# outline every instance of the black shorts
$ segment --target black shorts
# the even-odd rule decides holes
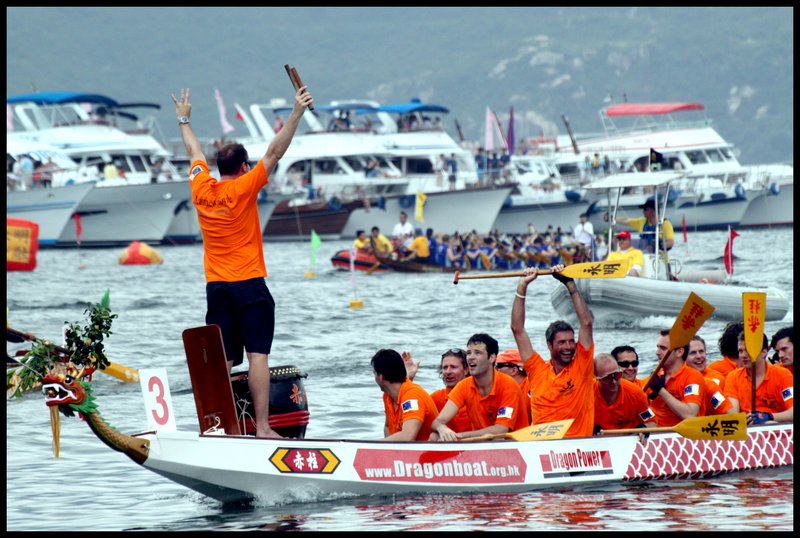
[[[269,354],[274,334],[275,312],[275,303],[263,277],[237,282],[210,282],[206,284],[207,305],[206,324],[218,324],[221,329],[227,360],[232,361],[235,367],[243,362],[243,351]]]

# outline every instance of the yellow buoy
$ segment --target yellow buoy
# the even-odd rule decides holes
[[[316,274],[312,271],[306,271],[304,275],[307,278],[313,278],[315,275]]]
[[[358,309],[363,308],[364,304],[362,300],[358,299],[352,299],[350,302],[349,307],[351,308]]]
[[[119,263],[123,265],[140,265],[163,264],[163,259],[159,253],[153,248],[147,244],[137,241],[133,241],[123,252],[119,257]]]

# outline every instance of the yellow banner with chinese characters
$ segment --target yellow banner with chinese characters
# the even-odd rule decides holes
[[[766,292],[742,292],[742,299],[743,316],[744,328],[744,338],[745,348],[752,362],[755,363],[756,359],[763,349],[763,343],[766,303]]]
[[[711,316],[715,309],[712,305],[707,302],[694,292],[690,292],[670,331],[670,349],[676,349],[688,345],[692,338],[707,319]]]

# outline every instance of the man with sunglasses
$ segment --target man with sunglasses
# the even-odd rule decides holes
[[[522,392],[512,377],[495,370],[495,364],[498,353],[498,342],[486,333],[477,333],[470,337],[467,344],[467,360],[470,376],[457,383],[449,394],[447,403],[433,422],[432,429],[441,441],[452,441],[489,434],[503,434],[523,428],[529,425],[528,417]],[[456,433],[449,425],[460,409],[465,407],[471,423],[471,431]],[[430,440],[436,440],[436,436],[432,436]]]
[[[523,362],[518,350],[514,349],[507,349],[498,355],[495,367],[498,371],[505,373],[513,378],[519,385],[524,397],[529,421],[531,420],[530,413],[530,393],[529,382],[523,366]]]
[[[623,372],[612,355],[605,353],[600,353],[594,359],[597,382],[595,386],[595,411],[594,420],[596,433],[602,430],[621,429],[655,426],[654,414],[644,393],[639,386],[623,378]]]
[[[645,379],[637,379],[639,360],[638,354],[633,346],[623,345],[612,349],[611,354],[615,359],[618,365],[622,370],[622,377],[627,380],[638,385],[642,390]]]
[[[580,325],[576,344],[574,327],[562,320],[551,323],[545,333],[550,360],[546,362],[534,349],[525,327],[525,303],[527,286],[537,278],[538,268],[526,268],[517,285],[511,315],[511,328],[530,383],[531,399],[531,413],[534,425],[573,418],[573,422],[565,437],[584,437],[593,435],[594,423],[594,365],[593,318],[573,279],[561,275],[565,265],[559,264],[553,267],[553,277],[560,281],[568,290]]]
[[[629,231],[623,231],[616,234],[618,249],[610,253],[607,258],[607,261],[623,261],[629,259],[631,260],[631,264],[627,274],[631,276],[640,276],[645,265],[643,252],[639,249],[632,246],[631,239],[631,235]]]

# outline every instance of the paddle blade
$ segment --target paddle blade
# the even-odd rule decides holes
[[[631,261],[629,258],[625,260],[606,262],[591,262],[568,265],[560,274],[570,278],[621,278],[625,277],[629,269]]]
[[[698,440],[729,441],[744,441],[747,439],[746,422],[746,414],[743,412],[734,414],[716,415],[697,417],[686,419],[681,422],[674,427],[674,431],[689,439]]]
[[[705,301],[695,293],[691,292],[678,315],[669,333],[670,343],[670,349],[677,349],[686,346],[704,323],[711,315],[715,309],[712,305]]]
[[[505,437],[518,441],[534,441],[543,440],[562,439],[574,421],[571,417],[570,419],[539,424],[530,426],[505,434]]]
[[[139,373],[137,369],[127,367],[118,363],[111,361],[109,365],[99,371],[126,382],[139,382]]]
[[[744,341],[747,352],[752,362],[754,362],[763,349],[764,324],[765,320],[766,296],[766,292],[742,292],[742,303],[744,326]]]

